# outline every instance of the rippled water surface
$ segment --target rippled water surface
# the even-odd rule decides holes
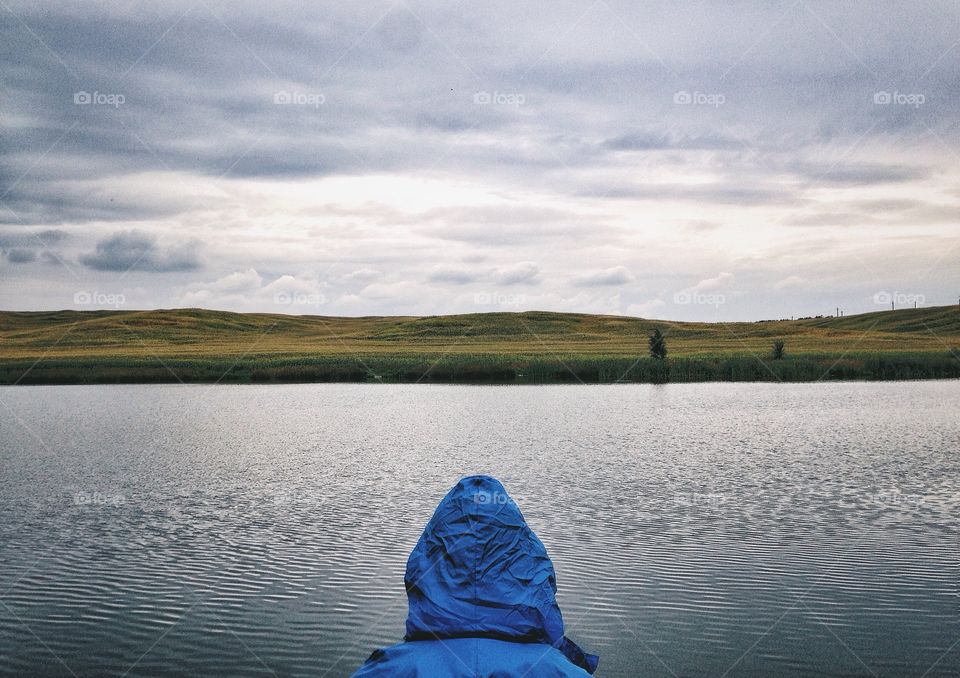
[[[352,385],[16,387],[0,389],[0,669],[3,675],[348,676],[373,649],[401,638],[406,608],[402,577],[406,557],[439,499],[462,474],[485,472],[502,479],[555,560],[568,635],[602,659],[597,676],[960,676],[960,536],[960,382],[921,383],[772,385],[744,384],[501,387]]]

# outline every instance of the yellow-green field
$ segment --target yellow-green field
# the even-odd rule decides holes
[[[373,317],[355,318],[231,313],[207,310],[0,312],[0,379],[13,384],[24,370],[34,366],[20,383],[106,381],[215,381],[225,368],[224,380],[351,380],[409,376],[413,380],[485,380],[469,376],[488,372],[492,381],[516,381],[548,364],[577,375],[571,364],[580,364],[587,381],[617,380],[620,370],[639,359],[646,364],[648,334],[657,327],[666,335],[673,381],[681,373],[686,381],[730,377],[719,365],[757,364],[743,375],[781,379],[777,371],[786,370],[786,377],[807,380],[833,364],[836,371],[827,378],[892,378],[883,374],[843,372],[843,367],[860,368],[870,360],[902,365],[937,364],[936,370],[922,374],[897,369],[899,377],[954,376],[953,362],[960,364],[960,306],[875,312],[847,317],[741,323],[685,323],[612,316],[540,312],[494,313],[423,317]],[[786,342],[786,360],[770,361],[771,344],[778,338]],[[547,369],[541,381],[565,379]],[[650,380],[639,374],[625,374],[624,380]]]

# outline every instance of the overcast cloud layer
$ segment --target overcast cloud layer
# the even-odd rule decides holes
[[[201,307],[340,315],[415,314],[537,309],[611,313],[686,320],[757,319],[876,310],[891,305],[957,303],[960,286],[960,7],[954,2],[827,3],[817,2],[437,2],[4,2],[0,3],[0,125],[0,309]]]

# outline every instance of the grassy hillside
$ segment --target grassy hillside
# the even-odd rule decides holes
[[[846,317],[746,323],[685,323],[612,316],[540,312],[494,313],[420,317],[369,317],[353,318],[267,314],[240,314],[205,310],[0,312],[0,382],[13,383],[36,362],[21,383],[54,381],[231,380],[333,380],[394,379],[523,381],[539,373],[544,381],[565,380],[582,373],[588,382],[624,379],[657,380],[656,365],[645,360],[647,336],[656,326],[668,337],[670,380],[742,378],[772,379],[785,377],[802,380],[818,378],[833,365],[825,378],[881,378],[923,376],[960,376],[960,318],[960,306],[878,312]],[[788,360],[774,362],[767,358],[774,338],[785,340]]]

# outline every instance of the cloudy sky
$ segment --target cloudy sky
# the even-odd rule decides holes
[[[342,315],[442,313],[534,309],[611,313],[688,320],[756,319],[872,310],[899,305],[957,303],[960,288],[960,7],[956,2],[646,2],[609,0],[310,2],[75,2],[0,0],[0,308],[11,310],[188,307]]]

